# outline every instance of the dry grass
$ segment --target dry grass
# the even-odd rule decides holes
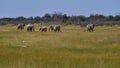
[[[120,68],[120,44],[119,39],[120,41],[120,26],[106,27],[108,26],[100,26],[95,28],[95,32],[91,33],[87,32],[83,32],[83,30],[86,28],[82,28],[78,26],[70,26],[72,25],[62,27],[62,32],[58,33],[52,32],[39,32],[37,27],[35,32],[26,32],[26,30],[24,30],[20,31],[16,30],[16,26],[7,25],[5,26],[0,26],[0,68]]]

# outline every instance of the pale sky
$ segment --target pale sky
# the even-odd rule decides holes
[[[56,12],[60,12],[64,14],[66,14],[70,16],[75,15],[80,15],[89,16],[91,14],[96,14],[111,15],[115,15],[120,14],[120,0],[0,0],[0,18],[5,17],[15,17],[22,16],[27,17],[34,16],[32,17],[38,16],[42,16],[46,13],[50,13],[51,14],[55,12],[56,10]]]

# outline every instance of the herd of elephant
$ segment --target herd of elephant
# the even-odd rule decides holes
[[[57,32],[61,32],[61,26],[59,25],[54,25],[56,24],[52,25],[49,25],[49,28],[48,28],[45,26],[40,27],[39,30],[39,31],[44,32],[50,31],[53,32],[51,31]],[[86,31],[89,32],[94,32],[95,24],[90,24],[92,23],[86,25]],[[34,25],[32,24],[28,24],[27,26],[26,24],[27,31],[30,32],[34,31]],[[20,25],[19,23],[17,29],[20,30],[24,29],[25,24],[20,23]]]
[[[54,25],[49,25],[49,28],[48,28],[45,26],[40,27],[39,30],[39,31],[43,32],[47,32],[48,30],[52,32],[52,31],[56,32],[60,32],[61,30],[61,29],[60,25],[56,25],[52,24]],[[18,23],[17,29],[20,30],[24,29],[25,25],[26,27],[28,32],[36,31],[34,29],[34,25],[32,24],[27,24],[27,25],[20,23],[19,25]]]

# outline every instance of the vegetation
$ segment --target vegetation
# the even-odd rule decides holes
[[[27,32],[26,29],[22,30],[18,30],[16,29],[17,27],[13,25],[8,25],[0,26],[0,68],[120,68],[120,44],[119,39],[120,41],[120,26],[111,26],[113,27],[107,26],[99,26],[95,28],[95,32],[84,32],[85,27],[81,28],[80,26],[76,26],[72,25],[62,26],[62,32],[42,32],[38,31],[38,24],[34,26],[36,27],[36,31],[34,32]]]
[[[32,23],[41,23],[46,24],[44,23],[49,24],[55,23],[60,24],[72,24],[84,26],[89,23],[93,23],[97,25],[111,25],[109,26],[116,25],[120,25],[120,15],[112,16],[113,15],[105,16],[101,14],[92,14],[88,17],[82,15],[74,16],[67,16],[67,14],[65,14],[58,12],[56,12],[52,14],[46,13],[44,16],[40,17],[41,16],[31,17],[26,18],[22,16],[21,16],[14,18],[7,18],[9,17],[1,18],[0,21],[0,25],[12,24],[25,23],[23,24]]]

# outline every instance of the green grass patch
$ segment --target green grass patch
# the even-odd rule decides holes
[[[42,32],[38,31],[38,28],[34,29],[37,31],[33,32],[28,32],[27,33],[26,28],[23,30],[18,30],[17,31],[16,26],[10,26],[4,25],[6,26],[0,26],[0,68],[120,68],[120,54],[120,41],[119,43],[120,37],[120,27],[118,26],[109,27],[107,26],[99,26],[95,28],[95,32],[84,32],[84,29],[86,28],[82,28],[78,26],[70,26],[72,25],[67,26],[63,26],[61,32]]]

